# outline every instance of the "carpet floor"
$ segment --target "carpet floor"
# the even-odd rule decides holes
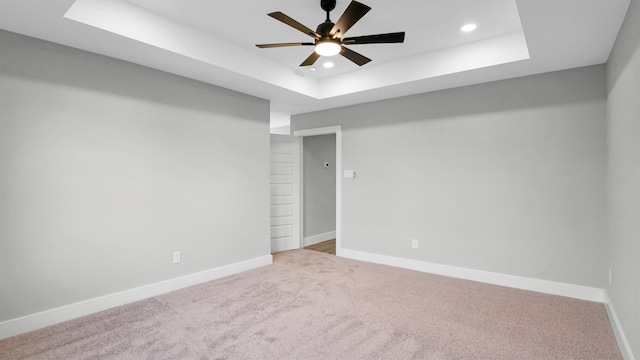
[[[0,341],[0,359],[342,359],[621,359],[603,304],[485,284],[362,262],[308,250],[295,250],[275,254],[271,265],[119,307]]]

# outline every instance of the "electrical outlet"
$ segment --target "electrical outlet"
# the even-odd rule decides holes
[[[180,251],[176,251],[174,252],[173,253],[173,263],[176,264],[181,262],[181,253]]]
[[[419,245],[418,240],[416,239],[412,239],[412,244],[411,242],[412,249],[418,249]]]

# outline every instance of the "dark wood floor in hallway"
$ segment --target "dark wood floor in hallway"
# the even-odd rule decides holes
[[[334,239],[330,239],[332,240],[329,240],[314,244],[304,247],[304,249],[322,252],[335,255],[336,253],[336,240]]]

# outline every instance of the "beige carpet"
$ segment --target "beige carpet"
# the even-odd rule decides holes
[[[483,284],[355,261],[308,250],[296,250],[276,254],[272,265],[120,307],[23,335],[0,341],[0,359],[584,359],[621,359],[603,304]]]

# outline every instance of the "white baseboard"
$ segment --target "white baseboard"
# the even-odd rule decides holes
[[[604,289],[603,293],[604,297],[604,304],[615,336],[624,360],[636,360],[633,354],[629,343],[622,328],[607,292]]]
[[[483,271],[425,262],[358,251],[342,248],[337,252],[338,256],[403,268],[424,272],[452,277],[520,289],[527,290],[597,302],[604,303],[603,289],[582,286],[523,277]]]
[[[0,339],[6,338],[94,313],[118,306],[159,295],[190,286],[217,279],[270,264],[272,263],[272,256],[268,255],[219,267],[140,287],[119,292],[45,311],[6,321],[0,323]]]
[[[304,246],[308,246],[311,245],[336,238],[336,231],[332,231],[324,233],[315,235],[303,238],[303,242]]]

